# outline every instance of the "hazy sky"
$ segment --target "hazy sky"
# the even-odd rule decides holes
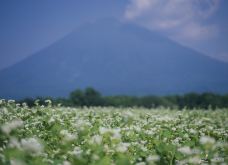
[[[182,44],[190,47],[216,58],[228,61],[228,0],[19,0],[2,0],[0,3],[0,69],[4,68],[15,63],[49,45],[67,34],[77,27],[86,22],[94,21],[98,19],[114,17],[123,21],[128,21],[133,22],[139,25],[157,32],[170,38]]]

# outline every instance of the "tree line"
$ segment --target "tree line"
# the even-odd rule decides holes
[[[68,98],[55,98],[47,97],[27,98],[17,101],[20,103],[26,102],[28,106],[35,106],[35,100],[39,100],[40,105],[46,105],[45,100],[50,99],[54,105],[61,104],[63,106],[67,106],[71,107],[76,106],[80,107],[85,106],[89,107],[92,106],[101,106],[124,107],[136,107],[155,108],[162,107],[174,109],[209,109],[224,108],[228,108],[228,94],[224,95],[221,95],[213,93],[190,93],[182,95],[158,96],[140,96],[142,97],[121,95],[113,96],[102,96],[101,93],[94,89],[89,87],[83,90],[79,89],[73,91],[69,94]]]

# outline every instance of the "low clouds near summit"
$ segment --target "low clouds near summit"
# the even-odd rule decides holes
[[[203,40],[217,36],[219,32],[219,28],[216,24],[208,23],[207,22],[208,19],[213,16],[218,9],[220,5],[220,0],[130,0],[130,2],[126,8],[124,16],[126,20],[134,22],[144,26],[150,29],[159,31],[173,39],[182,42],[194,41]]]

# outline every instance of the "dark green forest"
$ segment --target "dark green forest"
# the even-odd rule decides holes
[[[224,108],[228,108],[228,94],[222,95],[211,93],[190,93],[182,95],[157,96],[149,95],[151,96],[140,96],[142,97],[130,96],[121,95],[115,96],[102,96],[100,92],[90,87],[83,90],[79,89],[72,91],[67,98],[58,98],[44,97],[30,98],[26,98],[22,100],[16,101],[20,103],[26,102],[29,107],[35,106],[35,101],[38,100],[40,105],[46,105],[45,100],[50,99],[53,105],[59,105],[73,107],[79,107],[86,106],[88,107],[93,106],[97,106],[128,107],[136,107],[153,108],[157,108],[162,107],[174,109],[211,109]]]

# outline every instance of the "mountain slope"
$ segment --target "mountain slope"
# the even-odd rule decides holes
[[[21,62],[11,67],[0,72],[0,97],[13,98],[19,98],[29,96],[65,96],[71,91],[76,88],[83,88],[91,86],[105,94],[123,94],[136,95],[184,93],[193,91],[198,92],[209,91],[222,93],[228,91],[228,64],[210,58],[192,50],[182,46],[166,38],[134,25],[121,23],[113,20],[103,20],[90,24],[86,24],[68,35],[64,38],[45,49],[33,55]]]

